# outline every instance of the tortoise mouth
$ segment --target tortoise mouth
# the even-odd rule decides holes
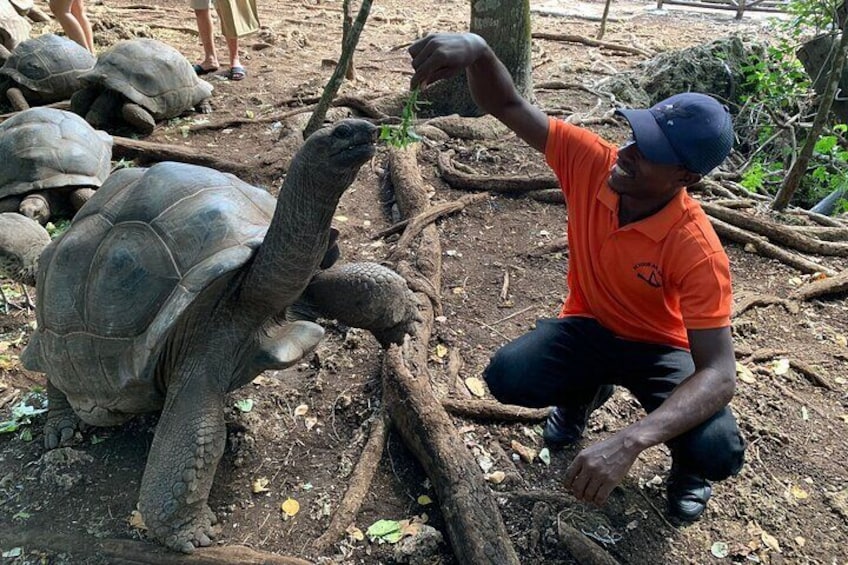
[[[353,140],[345,146],[334,153],[333,158],[344,165],[358,164],[363,163],[371,158],[376,153],[376,135],[364,137]]]

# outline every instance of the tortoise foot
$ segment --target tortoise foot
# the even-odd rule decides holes
[[[198,513],[190,515],[182,515],[169,522],[159,521],[156,517],[149,520],[145,517],[145,522],[153,539],[157,542],[172,550],[188,554],[192,553],[196,547],[205,547],[211,545],[216,533],[214,526],[217,522],[216,517],[209,507],[204,504]]]
[[[45,448],[48,450],[71,445],[77,430],[81,429],[81,421],[69,407],[68,410],[50,410],[48,416],[44,429],[44,440]]]
[[[122,116],[124,120],[140,133],[144,135],[148,135],[152,133],[155,128],[156,123],[152,115],[145,109],[137,104],[131,103],[125,103],[121,109]]]

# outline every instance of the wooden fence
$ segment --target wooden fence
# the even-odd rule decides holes
[[[741,19],[746,10],[768,12],[783,12],[788,3],[788,0],[657,0],[657,8],[661,9],[664,4],[668,4],[712,9],[731,10],[736,12],[735,20]]]

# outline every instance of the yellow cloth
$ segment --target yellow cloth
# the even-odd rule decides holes
[[[237,38],[258,31],[260,26],[256,4],[256,0],[214,0],[215,8],[219,16],[221,22],[222,34],[227,38]]]

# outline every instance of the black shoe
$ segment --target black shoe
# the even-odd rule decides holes
[[[554,448],[562,448],[576,443],[582,436],[591,413],[606,402],[612,394],[614,389],[609,385],[604,385],[599,388],[592,402],[588,404],[573,408],[555,407],[549,415],[543,433],[543,438],[548,445]]]
[[[673,464],[667,482],[668,511],[671,516],[686,524],[699,520],[706,508],[707,503],[711,496],[712,491],[710,483],[701,476],[685,472]]]

